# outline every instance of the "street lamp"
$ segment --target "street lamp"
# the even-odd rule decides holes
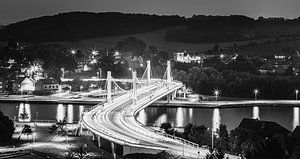
[[[83,86],[80,86],[80,92],[82,92]]]
[[[296,100],[298,100],[298,96],[299,90],[297,88],[295,91],[295,96]]]
[[[69,52],[73,55],[77,54],[76,53],[76,50],[73,49]]]
[[[255,95],[255,100],[257,100],[257,97],[259,93],[259,89],[255,88],[253,91],[254,97]]]
[[[214,90],[213,94],[214,94],[216,101],[218,100],[218,96],[220,95],[220,90],[216,90],[218,89]]]

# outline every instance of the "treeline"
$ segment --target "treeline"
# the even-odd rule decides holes
[[[64,13],[52,16],[45,16],[31,19],[19,22],[6,26],[0,30],[0,41],[16,40],[18,41],[41,42],[64,41],[78,41],[83,39],[100,37],[131,34],[137,33],[148,32],[156,29],[165,28],[181,24],[186,20],[182,17],[176,16],[163,16],[144,14],[126,14],[114,12],[101,13],[81,12],[71,12],[69,13]]]
[[[169,41],[186,42],[196,42],[203,43],[222,42],[237,41],[257,39],[266,38],[271,38],[285,36],[295,36],[300,35],[300,18],[293,19],[275,18],[266,18],[260,17],[257,19],[250,18],[245,16],[238,15],[226,16],[212,16],[198,15],[186,20],[185,28],[175,29],[171,29],[166,32],[165,36],[165,40]]]
[[[195,67],[190,68],[186,71],[178,68],[173,71],[173,75],[174,79],[182,81],[185,84],[193,89],[194,93],[204,94],[208,95],[212,95],[214,90],[217,89],[221,91],[221,96],[231,97],[250,98],[254,98],[253,89],[259,89],[258,98],[267,99],[295,99],[295,90],[300,88],[300,78],[286,75],[265,75],[253,74],[246,72],[240,72],[232,70],[224,70],[221,72],[211,67]]]

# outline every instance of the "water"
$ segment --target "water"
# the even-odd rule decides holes
[[[270,121],[274,121],[286,128],[292,131],[299,124],[300,118],[299,120],[300,114],[299,107],[261,107],[253,106],[255,107],[231,108],[216,109],[204,108],[189,108],[177,107],[179,108],[171,107],[149,107],[143,110],[138,114],[137,119],[142,123],[149,126],[155,125],[158,126],[162,123],[169,122],[176,127],[183,127],[189,123],[192,123],[198,125],[205,125],[216,130],[219,126],[222,123],[227,125],[228,130],[231,130],[237,127],[243,118],[251,118]],[[71,123],[79,121],[82,115],[84,109],[92,107],[92,105],[55,104],[39,104],[17,103],[0,103],[0,110],[12,119],[17,118],[25,111],[29,117],[23,121],[40,120],[47,120],[60,121],[65,119],[67,122]]]
[[[243,118],[250,118],[277,122],[277,123],[291,131],[299,124],[299,107],[261,107],[253,106],[255,107],[233,108],[223,108],[221,109],[217,108],[213,109],[209,108],[187,108],[177,107],[179,108],[171,107],[149,107],[142,111],[138,114],[137,118],[140,122],[149,126],[153,125],[158,126],[162,123],[166,122],[170,122],[173,126],[178,127],[183,127],[189,123],[192,123],[198,125],[205,125],[213,129],[217,129],[221,123],[226,124],[228,129],[231,130],[237,127]]]
[[[12,119],[19,119],[19,121],[25,121],[40,120],[44,120],[61,121],[65,119],[68,123],[73,123],[78,121],[81,119],[82,113],[84,109],[92,107],[92,105],[84,105],[62,104],[40,104],[18,103],[0,103],[0,109],[4,114],[8,116]],[[24,119],[20,118],[21,114],[24,114],[25,111],[28,117],[28,118]]]

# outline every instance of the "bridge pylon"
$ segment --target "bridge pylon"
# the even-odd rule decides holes
[[[150,60],[147,60],[147,68],[146,66],[147,70],[147,80],[148,86],[150,83],[151,79],[150,75],[151,77],[151,67]]]
[[[112,93],[111,95],[112,88],[111,90],[112,86],[112,85],[111,81],[112,83],[111,71],[107,71],[107,99],[108,103],[111,103],[112,101]]]
[[[167,71],[166,69],[167,73],[166,71],[167,75],[167,82],[168,84],[171,83],[172,78],[171,80],[172,76],[171,78],[171,62],[169,61],[167,61]]]
[[[136,105],[137,99],[137,74],[135,70],[133,71],[132,72],[132,80],[133,84],[132,97],[133,105]]]

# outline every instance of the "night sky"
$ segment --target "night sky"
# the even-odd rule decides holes
[[[0,0],[0,24],[5,24],[40,16],[47,15],[51,15],[63,12],[76,11],[106,12],[109,11],[116,12],[135,13],[164,14],[168,15],[173,14],[189,17],[195,14],[218,15],[226,15],[237,14],[249,16],[255,18],[260,16],[269,17],[279,17],[294,18],[300,16],[300,0]]]

